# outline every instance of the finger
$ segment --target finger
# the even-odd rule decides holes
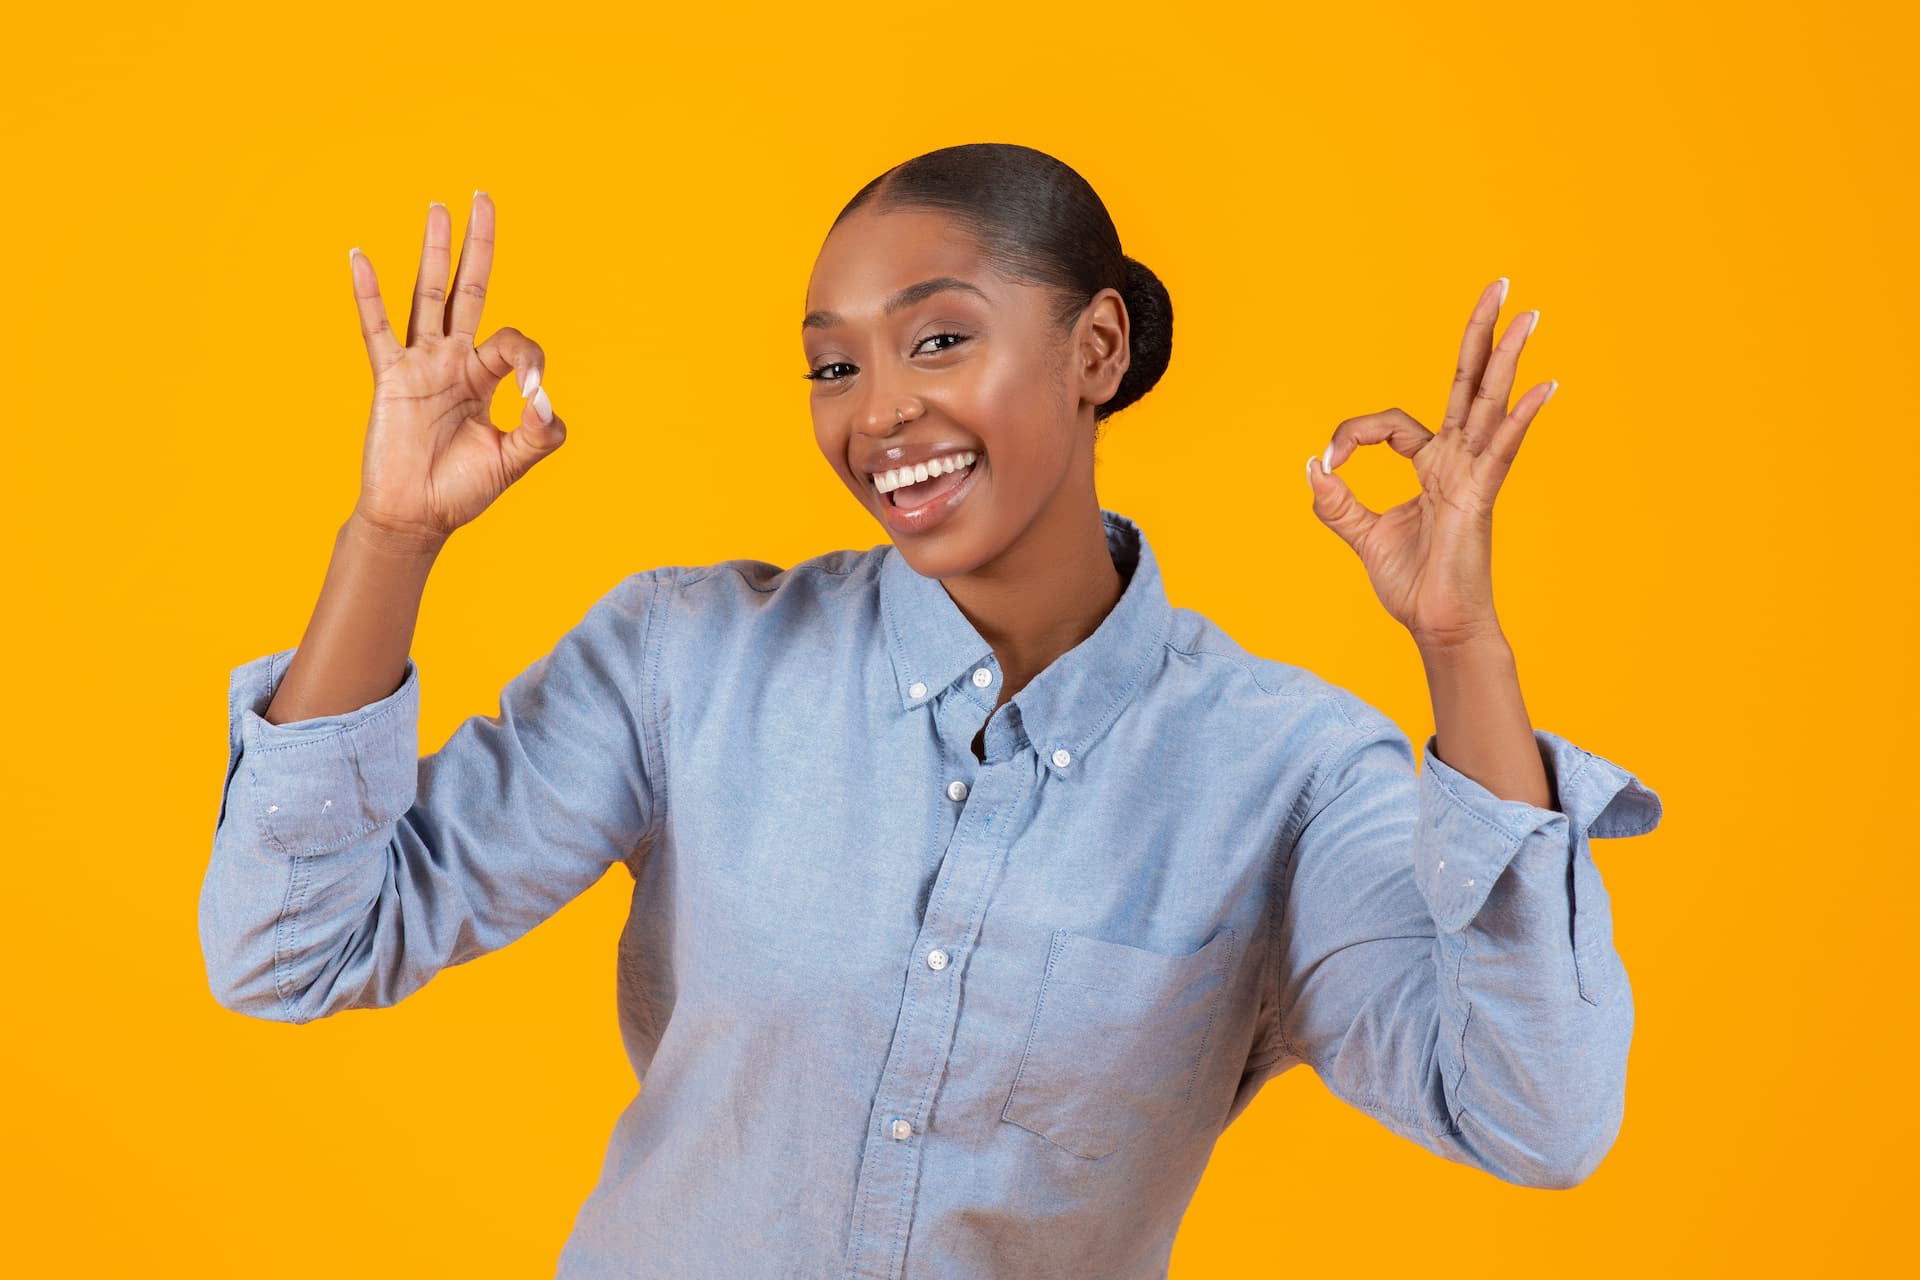
[[[470,344],[479,325],[493,256],[495,231],[495,210],[490,198],[484,191],[476,189],[456,272],[453,293],[447,308],[445,333],[450,340]]]
[[[363,338],[370,363],[376,378],[396,359],[403,355],[403,350],[391,329],[381,297],[375,272],[370,261],[357,246],[350,250],[350,270]]]
[[[413,296],[406,341],[410,348],[417,338],[441,338],[445,312],[446,287],[451,256],[450,218],[442,202],[430,202],[421,257]]]
[[[1363,445],[1386,442],[1399,454],[1413,459],[1433,438],[1435,434],[1398,407],[1346,420],[1338,424],[1322,457],[1323,467],[1328,470],[1337,468]]]
[[[1502,277],[1485,288],[1476,303],[1462,341],[1445,416],[1440,428],[1440,434],[1465,427],[1474,396],[1487,363],[1498,312],[1508,293],[1509,278]]]
[[[1307,465],[1307,476],[1313,492],[1313,508],[1315,515],[1358,553],[1361,538],[1381,516],[1360,502],[1341,478],[1324,469],[1322,457],[1309,458]]]
[[[1539,313],[1538,309],[1515,316],[1493,349],[1472,401],[1462,433],[1462,440],[1470,453],[1480,453],[1493,430],[1509,414],[1509,399],[1521,350],[1537,323]]]
[[[523,398],[528,398],[537,392],[543,372],[545,360],[543,347],[513,327],[502,327],[475,348],[475,356],[496,383],[511,374],[516,377],[516,385]]]
[[[503,438],[502,446],[511,479],[518,479],[536,463],[556,450],[566,441],[566,427],[564,421],[554,413],[545,388],[537,388],[523,407],[520,424]]]
[[[1476,466],[1476,477],[1488,495],[1496,493],[1511,467],[1532,420],[1559,386],[1556,379],[1529,389],[1514,406],[1513,410],[1492,434]]]

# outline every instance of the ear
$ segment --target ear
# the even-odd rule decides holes
[[[1130,365],[1130,326],[1122,295],[1115,289],[1105,288],[1094,294],[1076,321],[1074,341],[1071,346],[1074,363],[1068,376],[1078,378],[1080,398],[1094,405],[1104,404],[1116,394],[1123,376]]]

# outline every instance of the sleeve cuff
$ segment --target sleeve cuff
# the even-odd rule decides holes
[[[296,649],[288,648],[233,667],[229,684],[229,790],[221,808],[221,822],[231,807],[239,820],[257,823],[264,843],[288,856],[321,854],[342,848],[391,823],[412,807],[417,792],[419,674],[413,657],[407,657],[402,683],[391,694],[348,712],[274,725],[263,717]]]
[[[1430,735],[1424,744],[1415,850],[1417,881],[1439,928],[1447,932],[1459,931],[1477,914],[1493,885],[1524,841],[1540,831],[1565,841],[1634,836],[1654,830],[1663,815],[1659,796],[1627,771],[1549,731],[1535,729],[1535,738],[1560,808],[1547,809],[1521,801],[1500,798],[1437,756],[1437,734]]]

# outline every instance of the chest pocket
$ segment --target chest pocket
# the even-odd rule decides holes
[[[1002,1117],[1085,1159],[1100,1159],[1170,1118],[1188,1103],[1226,984],[1235,930],[1226,926],[1192,954],[1169,955],[1064,930],[1055,931],[1027,1041]]]

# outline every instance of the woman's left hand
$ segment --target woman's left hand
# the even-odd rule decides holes
[[[1484,290],[1468,323],[1444,420],[1437,435],[1398,408],[1341,421],[1324,456],[1307,462],[1315,514],[1357,552],[1385,609],[1411,632],[1420,648],[1444,648],[1501,634],[1492,596],[1491,541],[1493,502],[1535,414],[1557,387],[1557,381],[1535,385],[1508,410],[1518,357],[1538,317],[1538,310],[1517,316],[1494,347],[1491,336],[1508,284],[1503,278]],[[1363,445],[1384,442],[1413,462],[1422,493],[1383,513],[1369,510],[1332,471]]]

